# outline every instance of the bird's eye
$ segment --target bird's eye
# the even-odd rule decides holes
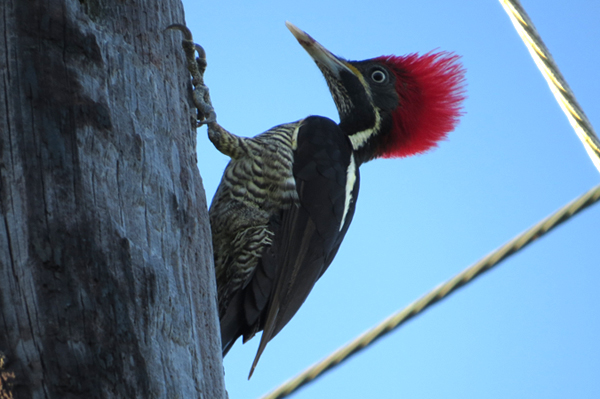
[[[378,83],[382,83],[386,81],[387,77],[386,73],[378,68],[371,73],[371,78],[374,82]]]

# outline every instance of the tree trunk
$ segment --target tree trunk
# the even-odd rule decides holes
[[[171,23],[185,23],[180,0],[0,0],[0,157],[0,398],[225,398],[210,233],[205,195],[196,165],[195,130],[191,128],[190,85],[178,32],[162,31]]]

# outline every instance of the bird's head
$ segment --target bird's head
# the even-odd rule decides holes
[[[421,56],[414,54],[403,56],[384,56],[362,61],[347,61],[331,53],[309,35],[287,21],[287,26],[298,41],[311,56],[325,77],[340,116],[340,128],[349,135],[358,162],[362,163],[377,157],[402,157],[425,152],[434,146],[456,127],[464,98],[464,70],[458,60],[458,56],[446,52],[430,53]]]

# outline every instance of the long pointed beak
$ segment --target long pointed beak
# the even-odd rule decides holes
[[[334,76],[339,79],[341,70],[342,72],[344,70],[356,74],[346,61],[334,55],[309,35],[288,21],[286,21],[286,26],[291,32],[302,46],[309,54],[324,73],[325,70]]]

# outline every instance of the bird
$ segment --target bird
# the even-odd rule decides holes
[[[248,378],[252,375],[267,345],[293,317],[335,257],[353,218],[359,191],[361,165],[376,158],[398,158],[423,153],[434,147],[456,127],[463,112],[462,104],[465,97],[465,70],[456,54],[442,51],[400,56],[383,56],[360,61],[349,61],[332,53],[309,35],[291,23],[286,21],[287,27],[313,60],[324,77],[339,114],[339,123],[323,116],[309,116],[294,122],[278,125],[252,138],[236,136],[218,124],[205,87],[196,107],[212,110],[203,122],[208,125],[209,138],[218,150],[230,158],[209,210],[212,234],[223,357],[240,336],[246,342],[262,330],[262,335]],[[197,62],[205,67],[207,63],[199,58]],[[195,48],[204,56],[201,45]]]

